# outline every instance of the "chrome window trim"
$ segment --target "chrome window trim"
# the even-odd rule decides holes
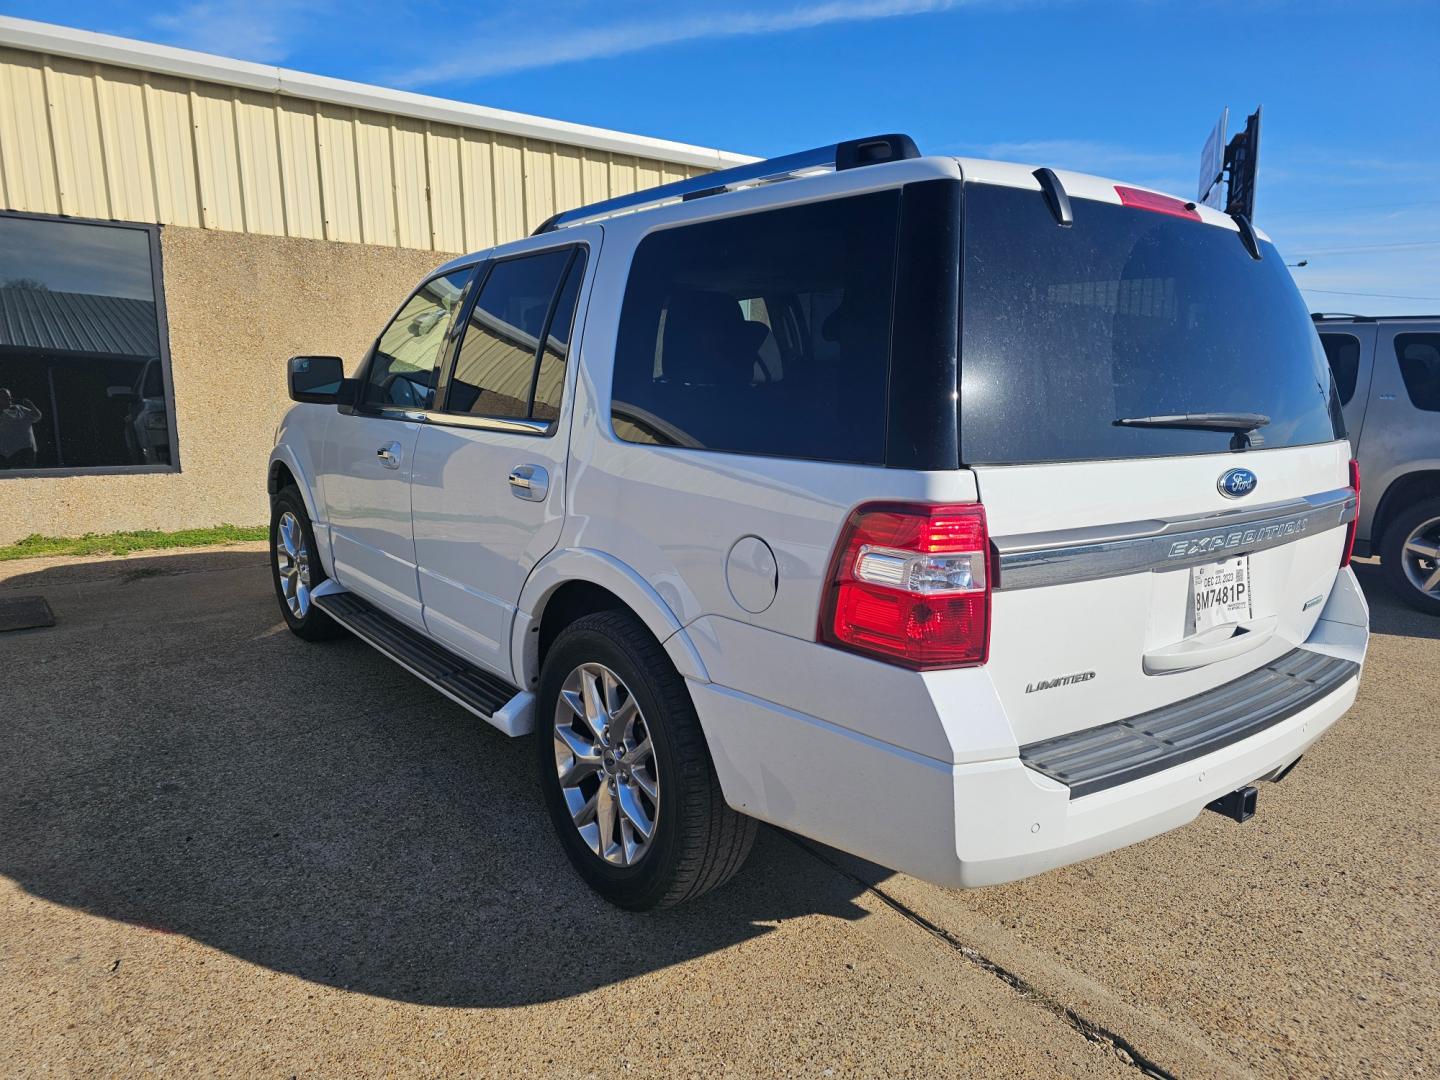
[[[1177,569],[1280,546],[1300,537],[1348,524],[1357,516],[1355,491],[1346,487],[1276,504],[1210,514],[994,538],[1000,570],[996,590],[1016,590],[1094,580],[1149,571]]]
[[[553,433],[556,422],[521,418],[506,418],[432,411],[426,411],[415,418],[429,425],[461,428],[511,434],[520,434],[545,437]]]

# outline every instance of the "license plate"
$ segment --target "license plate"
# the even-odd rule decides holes
[[[1226,560],[1192,567],[1192,581],[1195,633],[1201,633],[1222,625],[1239,623],[1253,618],[1253,598],[1249,556],[1244,555]]]

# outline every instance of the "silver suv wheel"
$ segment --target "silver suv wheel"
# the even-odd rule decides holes
[[[303,527],[295,514],[287,510],[280,517],[275,535],[274,552],[283,598],[293,616],[298,619],[304,619],[310,608],[310,556]]]
[[[615,672],[600,663],[585,663],[573,669],[563,682],[556,703],[554,725],[554,761],[562,793],[572,821],[588,848],[607,863],[631,867],[646,855],[654,838],[660,810],[660,786],[655,753],[645,719],[631,690]]]
[[[1440,600],[1440,516],[1421,522],[1412,530],[1401,548],[1405,574],[1414,588],[1426,596]]]

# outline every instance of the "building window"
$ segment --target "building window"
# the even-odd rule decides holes
[[[152,226],[85,222],[28,215],[0,214],[0,475],[17,470],[62,470],[173,469],[176,465],[172,400],[162,302],[158,292],[158,230]]]

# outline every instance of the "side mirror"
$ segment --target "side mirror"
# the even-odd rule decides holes
[[[289,359],[287,366],[289,395],[294,401],[306,403],[329,404],[348,403],[353,396],[354,381],[345,379],[343,361],[337,356],[296,356]]]

